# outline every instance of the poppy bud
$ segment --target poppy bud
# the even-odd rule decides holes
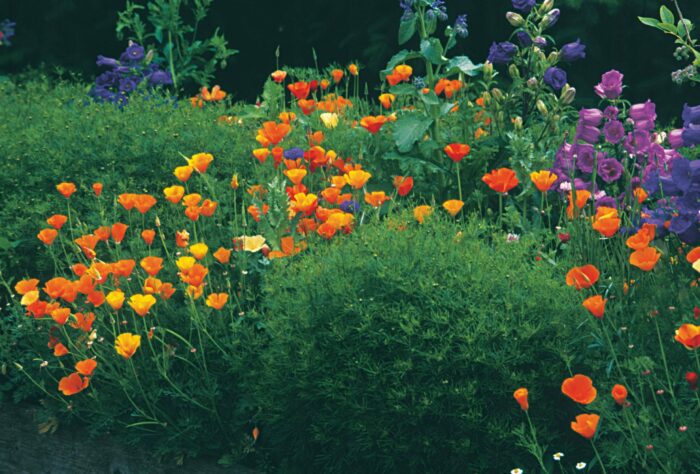
[[[261,254],[262,253],[264,257],[268,257],[269,254],[271,250],[269,246],[265,245],[264,245],[261,250]]]
[[[522,117],[518,117],[520,116],[516,117],[512,120],[514,127],[517,130],[521,130],[523,127],[523,121]]]
[[[697,390],[698,378],[698,374],[695,372],[690,371],[686,373],[685,377],[690,387],[690,389],[694,391]]]
[[[506,14],[506,18],[510,25],[514,27],[519,27],[523,25],[524,23],[524,19],[520,14],[513,12],[507,12]]]

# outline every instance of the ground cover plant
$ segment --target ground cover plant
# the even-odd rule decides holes
[[[402,0],[397,11],[399,49],[380,74],[377,90],[370,90],[358,62],[298,67],[276,63],[253,105],[234,101],[225,87],[208,81],[232,52],[218,32],[207,42],[191,39],[212,2],[149,2],[146,26],[135,2],[119,15],[118,32],[133,32],[123,52],[96,58],[101,70],[94,82],[71,76],[25,74],[0,81],[0,105],[14,114],[0,123],[0,146],[6,165],[0,184],[8,192],[0,212],[0,280],[4,305],[0,324],[1,404],[28,400],[41,403],[39,429],[47,434],[74,422],[134,444],[147,444],[164,463],[208,455],[224,465],[245,464],[265,472],[693,472],[698,446],[700,348],[700,160],[700,107],[690,97],[672,127],[659,121],[654,100],[630,103],[624,71],[603,70],[598,84],[579,84],[566,72],[573,62],[589,61],[585,38],[558,44],[555,27],[565,11],[549,0],[513,0],[504,20],[513,28],[510,38],[496,38],[483,61],[453,51],[469,41],[469,18],[442,0]],[[692,20],[662,6],[657,19],[639,20],[673,36],[688,56],[697,50]],[[575,97],[583,87],[592,90],[600,102],[582,108]],[[10,47],[16,24],[3,21],[0,47]],[[193,8],[191,19],[179,7]]]

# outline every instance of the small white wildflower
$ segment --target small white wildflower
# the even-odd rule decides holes
[[[559,187],[561,191],[571,191],[572,188],[571,183],[572,182],[565,181],[561,183]]]
[[[607,195],[605,191],[603,190],[599,190],[601,191],[597,191],[594,195],[594,199],[597,200]]]
[[[519,468],[515,468],[510,471],[511,474],[523,474],[523,470]]]
[[[559,461],[564,457],[564,453],[560,452],[556,452],[558,453],[553,454],[553,458],[555,461]]]
[[[520,235],[512,233],[508,233],[506,239],[507,242],[518,242],[520,238]]]
[[[581,462],[577,463],[576,466],[575,466],[577,470],[581,470],[585,469],[585,468],[587,464],[585,462]]]
[[[40,365],[40,367],[45,368],[43,367],[47,367],[49,363],[47,362],[49,361],[43,361]]]

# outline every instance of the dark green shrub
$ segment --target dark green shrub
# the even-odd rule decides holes
[[[507,243],[502,234],[489,244],[482,235],[491,232],[474,224],[463,229],[451,222],[437,221],[422,227],[410,226],[404,231],[389,230],[385,225],[365,226],[357,233],[325,247],[316,246],[312,254],[276,264],[265,279],[266,323],[272,341],[259,376],[262,441],[285,471],[368,472],[504,472],[517,456],[501,454],[514,448],[513,428],[524,420],[511,394],[521,385],[530,388],[532,413],[545,444],[567,430],[548,401],[560,398],[559,387],[567,371],[563,351],[575,328],[565,322],[574,304],[564,285],[563,271],[535,258],[534,242]],[[528,459],[523,451],[516,458]]]

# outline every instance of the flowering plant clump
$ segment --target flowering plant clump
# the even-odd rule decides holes
[[[11,44],[10,39],[15,35],[15,31],[16,23],[8,19],[4,19],[0,24],[0,46],[10,46]]]
[[[146,54],[143,46],[130,41],[127,49],[121,54],[119,60],[98,55],[97,66],[110,68],[98,76],[89,95],[98,100],[123,105],[128,103],[129,95],[141,88],[149,89],[174,84],[169,72],[162,70],[154,60],[152,53]]]

